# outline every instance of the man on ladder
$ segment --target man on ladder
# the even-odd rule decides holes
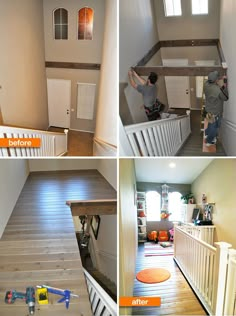
[[[218,82],[220,78],[219,77],[219,73],[216,71],[212,71],[214,72],[209,73],[208,78],[204,85],[204,90],[206,102],[205,110],[207,111],[206,117],[208,121],[208,126],[205,130],[206,147],[208,147],[216,144],[216,139],[220,126],[223,113],[223,107],[224,101],[227,101],[229,97],[228,95],[227,82],[227,78],[225,75],[223,78],[224,83],[222,87],[220,87]]]

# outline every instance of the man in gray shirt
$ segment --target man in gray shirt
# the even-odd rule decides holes
[[[144,103],[144,107],[149,120],[153,120],[154,118],[150,115],[155,109],[157,98],[157,88],[156,84],[158,77],[156,73],[152,72],[150,74],[147,80],[147,81],[139,76],[134,70],[130,70],[128,73],[130,83],[132,87],[142,94]],[[139,83],[139,84],[136,83],[134,78],[136,78]]]
[[[205,137],[207,142],[206,146],[210,146],[215,144],[218,133],[220,126],[223,113],[223,107],[224,101],[228,100],[227,80],[226,76],[223,77],[224,81],[224,85],[221,87],[218,85],[219,75],[218,71],[214,71],[208,74],[208,81],[204,85],[204,91],[206,98],[206,104],[205,108],[207,113],[209,113],[212,119],[208,122],[208,126],[205,132]]]

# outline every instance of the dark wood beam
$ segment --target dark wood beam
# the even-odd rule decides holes
[[[143,58],[138,61],[133,67],[139,66],[143,66],[160,50],[161,46],[161,42],[157,42],[143,57]]]
[[[227,71],[220,66],[209,66],[205,67],[193,66],[175,67],[159,66],[153,66],[151,67],[135,67],[134,70],[141,76],[147,76],[151,73],[149,72],[154,72],[158,74],[160,76],[206,76],[212,71],[217,71],[223,76],[226,72]]]
[[[115,199],[104,199],[102,200],[81,200],[67,201],[66,203],[71,209],[72,216],[89,215],[112,215],[117,214],[117,200]]]
[[[82,63],[66,62],[62,62],[46,61],[45,64],[46,68],[60,68],[73,69],[77,69],[94,70],[100,70],[101,66],[101,64],[89,63]]]
[[[164,47],[186,47],[205,46],[217,46],[217,45],[219,41],[218,39],[191,39],[189,40],[172,40],[162,41],[160,42],[161,46],[161,48]]]

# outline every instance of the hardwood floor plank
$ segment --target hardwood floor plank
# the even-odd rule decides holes
[[[136,262],[136,273],[143,269],[157,267],[166,269],[171,273],[171,277],[167,280],[160,283],[148,284],[140,282],[136,279],[134,281],[134,285],[133,296],[141,297],[150,296],[157,296],[161,297],[161,307],[136,307],[132,308],[132,315],[156,315],[154,316],[163,315],[207,315],[197,298],[174,261],[172,256],[158,256],[144,257],[144,244],[139,244],[138,252]],[[122,308],[120,312],[122,316]]]
[[[13,289],[24,292],[27,286],[34,286],[46,283],[51,286],[64,289],[69,289],[80,295],[79,299],[71,301],[70,307],[67,312],[64,305],[56,303],[60,296],[50,295],[50,303],[46,306],[36,306],[36,314],[44,316],[51,315],[63,316],[67,313],[71,315],[79,315],[88,316],[92,315],[87,289],[84,276],[70,208],[66,204],[66,200],[91,199],[116,199],[116,192],[97,170],[84,170],[78,171],[44,172],[30,174],[20,195],[0,241],[0,316],[27,315],[28,308],[25,303],[18,300],[12,305],[4,304],[5,291]]]

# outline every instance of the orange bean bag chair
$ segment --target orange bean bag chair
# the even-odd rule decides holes
[[[157,241],[157,231],[150,231],[152,232],[148,233],[148,239],[151,241]]]
[[[158,236],[158,241],[162,242],[163,241],[168,241],[169,237],[168,236],[168,232],[166,231],[159,231]]]

